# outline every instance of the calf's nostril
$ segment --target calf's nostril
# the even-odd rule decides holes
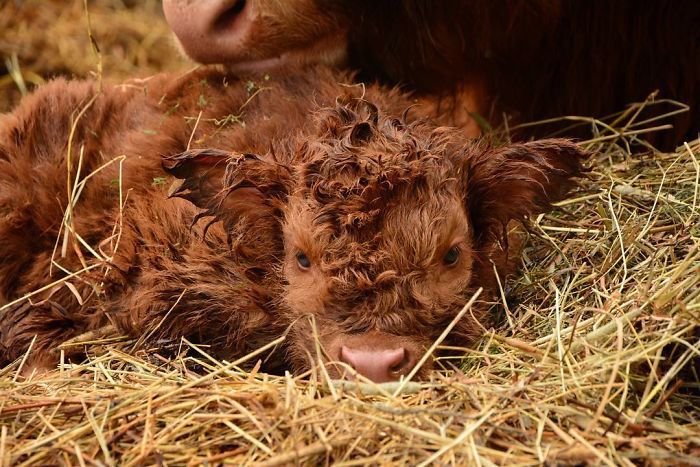
[[[398,376],[403,375],[406,370],[409,370],[409,360],[407,352],[404,350],[401,360],[398,361],[389,368],[392,373]]]
[[[387,355],[387,359],[388,369],[392,372],[400,371],[404,364],[406,360],[406,352],[404,348],[396,349]]]

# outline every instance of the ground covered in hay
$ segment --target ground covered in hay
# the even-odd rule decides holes
[[[494,311],[498,323],[474,349],[464,349],[465,358],[443,363],[452,370],[435,373],[430,381],[397,385],[342,386],[326,380],[321,373],[298,376],[271,376],[239,368],[256,360],[255,354],[235,362],[217,362],[203,350],[184,343],[180,358],[165,358],[109,331],[84,337],[67,345],[86,345],[91,358],[81,365],[65,364],[56,371],[27,381],[18,376],[22,361],[0,371],[0,465],[136,465],[233,464],[276,465],[332,463],[336,465],[439,464],[529,465],[542,464],[700,465],[700,141],[690,142],[665,155],[650,149],[632,154],[637,134],[664,121],[636,122],[636,106],[606,124],[590,123],[592,138],[584,144],[596,153],[589,180],[554,212],[531,221],[520,277],[504,285],[504,300]],[[24,90],[54,74],[86,75],[97,66],[89,41],[81,2],[8,1],[0,6],[0,54],[8,58],[0,75],[0,110],[8,110]],[[105,77],[121,79],[139,67],[139,74],[185,66],[177,57],[158,18],[158,3],[97,0],[90,2],[93,33],[102,52]]]
[[[89,37],[83,0],[0,0],[0,112],[7,111],[30,89],[55,76],[91,76],[101,67],[106,77],[119,81],[136,76],[146,76],[161,71],[181,69],[185,62],[173,46],[167,25],[162,17],[160,0],[88,0],[91,31],[100,53],[99,64]]]

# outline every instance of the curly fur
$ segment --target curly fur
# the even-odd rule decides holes
[[[548,209],[551,202],[561,199],[581,172],[582,150],[567,140],[546,140],[497,148],[467,141],[459,131],[439,127],[405,112],[412,102],[400,92],[374,85],[364,89],[342,85],[352,77],[320,68],[268,81],[254,97],[248,83],[208,69],[181,77],[159,76],[145,82],[107,88],[77,123],[69,166],[67,138],[79,110],[95,95],[95,83],[56,81],[40,89],[0,124],[0,303],[18,302],[0,311],[0,363],[8,363],[25,352],[34,338],[32,365],[49,366],[55,363],[60,342],[110,322],[127,335],[146,337],[155,343],[188,339],[208,346],[217,355],[231,359],[291,330],[285,346],[290,364],[298,371],[308,368],[315,354],[312,336],[317,333],[330,361],[338,358],[338,348],[349,341],[368,346],[402,345],[416,358],[454,316],[477,287],[486,287],[485,302],[495,289],[494,264],[501,275],[510,271],[504,229],[508,222]],[[53,251],[68,201],[67,182],[91,173],[74,208],[72,229],[107,260],[96,258],[71,236],[65,256]],[[468,346],[487,322],[484,302],[456,327],[451,340]],[[19,298],[85,267],[90,271],[48,288],[28,301]],[[452,247],[460,249],[458,263],[445,266],[443,256]],[[242,111],[245,124],[220,122]],[[297,256],[301,252],[308,256],[310,268],[300,268]],[[165,177],[174,182],[169,190],[157,181]],[[123,154],[123,163],[106,163]]]

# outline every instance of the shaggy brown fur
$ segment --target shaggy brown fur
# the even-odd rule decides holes
[[[602,116],[622,110],[628,103],[644,101],[650,93],[658,89],[660,98],[679,100],[691,106],[691,111],[672,118],[675,129],[659,136],[658,142],[667,146],[686,138],[696,138],[700,127],[700,4],[694,0],[666,0],[647,2],[632,0],[604,1],[552,0],[416,0],[396,2],[369,0],[298,0],[294,1],[256,0],[189,2],[182,0],[164,0],[165,14],[187,53],[196,60],[208,63],[225,63],[237,70],[275,66],[282,61],[339,63],[342,56],[351,67],[361,70],[363,78],[376,78],[389,83],[403,83],[422,92],[447,97],[438,112],[455,112],[457,120],[465,121],[464,107],[497,125],[503,122],[503,112],[513,115],[517,123],[567,115]],[[546,126],[521,133],[526,137],[555,130],[555,126]],[[472,121],[469,130],[477,129]]]
[[[230,358],[263,344],[291,329],[286,345],[290,363],[297,371],[307,368],[315,356],[313,323],[329,360],[338,360],[342,346],[389,349],[399,346],[406,350],[405,374],[478,286],[494,292],[494,265],[504,274],[507,268],[506,252],[501,246],[506,223],[546,209],[551,201],[561,199],[580,171],[581,149],[562,139],[491,148],[468,143],[458,132],[401,116],[410,103],[403,95],[374,85],[364,90],[338,84],[351,78],[319,69],[264,82],[264,88],[208,70],[174,79],[163,75],[146,82],[105,89],[78,121],[69,160],[67,142],[71,124],[95,92],[95,83],[57,81],[40,89],[0,122],[0,293],[6,305],[0,312],[0,362],[5,364],[24,353],[34,338],[32,357],[34,366],[50,366],[57,361],[56,346],[67,339],[110,322],[131,336],[144,336],[155,342],[188,339],[211,346],[216,355]],[[468,345],[486,322],[483,305],[456,326],[453,342]],[[63,217],[72,192],[75,200],[65,257],[61,255]],[[16,299],[86,267],[90,270],[23,301]],[[180,179],[167,195],[163,168]]]

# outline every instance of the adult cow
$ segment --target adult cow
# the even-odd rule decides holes
[[[626,104],[643,100],[657,89],[659,98],[674,99],[690,105],[690,111],[673,117],[674,130],[665,133],[658,142],[667,146],[695,136],[700,128],[700,2],[693,0],[660,0],[646,3],[633,0],[601,1],[551,0],[411,0],[399,2],[368,0],[164,0],[164,13],[187,55],[201,63],[225,63],[234,70],[267,69],[284,62],[322,62],[347,65],[362,70],[361,77],[405,84],[422,93],[456,98],[442,100],[441,113],[456,109],[458,119],[474,111],[493,124],[502,123],[504,114],[512,115],[517,123],[567,115],[603,116],[623,109]],[[525,136],[552,131],[552,126],[528,130]],[[472,120],[470,130],[479,130]]]

